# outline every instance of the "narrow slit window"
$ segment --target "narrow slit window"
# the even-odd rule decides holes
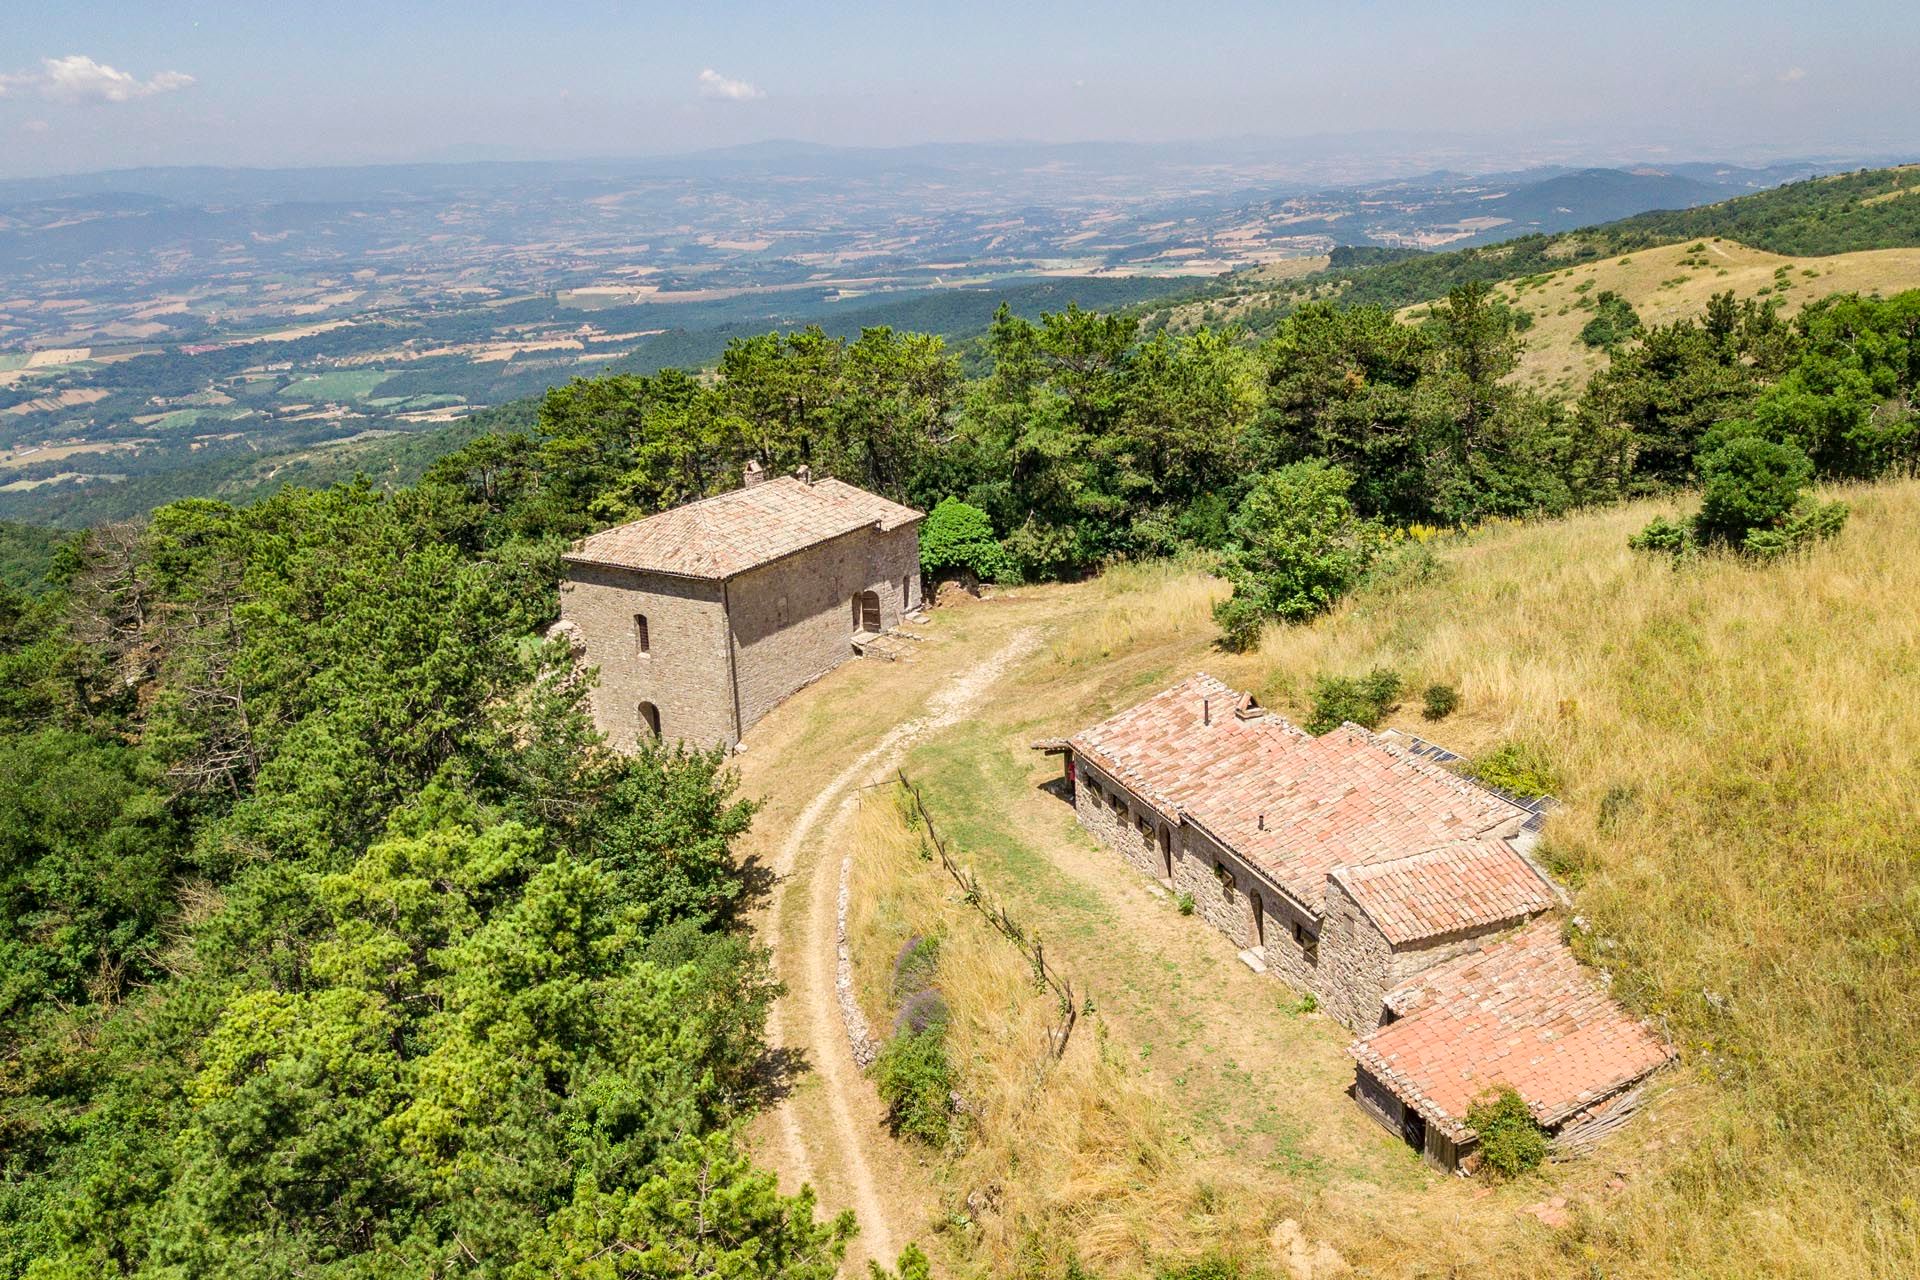
[[[645,655],[650,653],[650,632],[648,618],[642,614],[635,614],[633,618],[636,654]]]

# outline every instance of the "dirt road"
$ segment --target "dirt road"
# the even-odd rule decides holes
[[[902,663],[856,663],[799,695],[752,732],[740,764],[744,791],[764,801],[748,850],[775,878],[759,927],[787,993],[774,1007],[768,1034],[775,1051],[801,1063],[786,1097],[754,1127],[761,1157],[781,1174],[784,1186],[814,1185],[826,1214],[852,1207],[862,1228],[848,1262],[854,1272],[870,1257],[890,1264],[904,1245],[925,1231],[937,1207],[916,1155],[889,1137],[878,1096],[852,1057],[835,992],[840,858],[836,835],[853,811],[862,787],[888,777],[910,747],[961,721],[1015,660],[1037,645],[1037,631],[1017,625],[1018,607],[975,611],[975,617],[940,622]]]

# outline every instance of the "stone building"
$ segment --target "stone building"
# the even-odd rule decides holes
[[[557,632],[566,635],[580,663],[599,669],[592,700],[596,726],[620,747],[651,736],[728,747],[782,699],[854,655],[862,640],[890,629],[922,604],[916,529],[923,513],[834,479],[813,480],[806,472],[771,480],[750,463],[745,486],[581,539],[565,554]]]
[[[1191,900],[1194,912],[1235,942],[1248,966],[1284,979],[1363,1037],[1400,1015],[1396,1004],[1422,979],[1555,908],[1559,892],[1528,858],[1540,814],[1446,769],[1431,746],[1349,724],[1316,737],[1259,708],[1252,698],[1203,673],[1045,749],[1065,754],[1077,814],[1084,825],[1136,869]],[[1449,1167],[1471,1149],[1471,1139],[1443,1112],[1415,1143]],[[1407,1107],[1405,1102],[1390,1123],[1408,1135]],[[1355,1097],[1382,1083],[1359,1074]],[[1606,1079],[1581,1080],[1579,1090],[1603,1091]],[[1387,1124],[1391,1109],[1379,1104],[1368,1110]]]

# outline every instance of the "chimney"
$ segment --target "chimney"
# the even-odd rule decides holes
[[[767,478],[765,469],[758,459],[750,459],[746,462],[743,472],[743,487],[752,488],[764,482]]]
[[[1243,695],[1235,708],[1235,716],[1243,721],[1258,718],[1264,714],[1264,710],[1250,692]]]
[[[1265,831],[1264,816],[1263,812],[1257,815],[1257,829],[1261,831]]]
[[[1203,725],[1210,725],[1210,698],[1203,697]]]
[[[795,470],[794,476],[804,484],[811,485],[813,480],[810,466],[803,464]]]

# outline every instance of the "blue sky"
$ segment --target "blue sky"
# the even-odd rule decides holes
[[[942,4],[552,1],[546,4],[421,2],[234,3],[8,0],[0,8],[0,174],[39,173],[150,163],[286,165],[448,158],[647,154],[787,136],[848,145],[991,139],[1167,139],[1413,129],[1580,139],[1597,147],[1670,148],[1693,157],[1920,147],[1920,4],[1870,0],[1798,5],[1622,1],[1573,7],[1510,3],[1047,3]]]

